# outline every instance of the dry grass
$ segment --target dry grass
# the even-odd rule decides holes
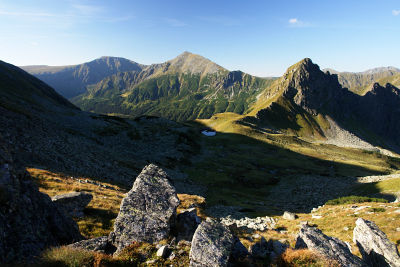
[[[88,238],[98,237],[108,235],[113,229],[113,223],[118,214],[119,210],[120,204],[127,190],[114,185],[100,182],[85,178],[75,178],[61,174],[51,172],[46,170],[31,168],[27,169],[38,185],[40,191],[47,194],[52,197],[56,195],[79,191],[85,191],[93,194],[93,199],[85,210],[85,216],[82,218],[75,218],[79,227],[81,234]],[[199,196],[184,194],[178,194],[181,203],[178,209],[178,213],[192,206],[196,207],[198,215],[204,217],[203,209],[202,208],[205,204],[205,199]],[[92,184],[91,181],[101,185]],[[102,187],[107,185],[109,188]]]
[[[276,264],[272,264],[280,267],[298,267],[302,266],[313,267],[339,267],[340,265],[332,260],[328,260],[314,252],[310,250],[304,249],[299,250],[287,249],[277,260]]]
[[[76,218],[80,231],[86,238],[92,238],[107,235],[112,231],[113,223],[119,211],[119,207],[126,191],[124,189],[114,185],[99,182],[84,178],[74,178],[44,170],[31,168],[26,169],[38,184],[40,191],[47,194],[52,197],[56,195],[79,191],[85,191],[91,193],[94,199],[90,202],[85,211],[85,216],[82,218]],[[95,182],[101,184],[100,186],[89,182]],[[109,188],[102,187],[107,185]]]

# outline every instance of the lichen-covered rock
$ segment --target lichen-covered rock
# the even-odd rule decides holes
[[[82,239],[76,224],[71,218],[65,216],[63,212],[59,211],[48,195],[40,193],[36,185],[32,180],[29,174],[21,168],[15,168],[13,163],[1,143],[1,135],[0,138],[0,231],[1,235],[0,244],[0,263],[33,262],[35,256],[37,256],[47,247],[67,244],[78,241]]]
[[[365,266],[361,259],[352,254],[349,248],[346,243],[336,238],[330,237],[322,233],[318,228],[307,225],[302,225],[296,243],[296,249],[301,248],[307,248],[313,250],[317,252],[326,258],[331,259],[337,262],[342,266],[351,267],[361,266]]]
[[[108,239],[108,236],[104,236],[102,237],[94,238],[86,240],[84,240],[68,245],[71,247],[79,249],[83,249],[93,251],[109,254],[113,253],[115,251],[115,247],[113,247],[110,243]]]
[[[180,202],[177,196],[175,189],[166,173],[160,168],[152,163],[144,168],[135,181],[132,188],[122,201],[119,213],[114,224],[114,230],[109,237],[112,243],[117,249],[117,254],[125,247],[135,241],[152,243],[157,242],[168,237],[170,233],[171,227],[175,224],[176,218],[176,209]]]
[[[196,230],[198,226],[201,222],[201,219],[197,216],[197,212],[195,208],[191,208],[186,210],[177,215],[177,223],[176,228],[178,239],[180,240],[184,239],[185,240],[191,241]]]
[[[397,249],[395,244],[391,243],[388,239],[385,233],[380,230],[374,222],[366,220],[359,218],[356,222],[356,226],[353,233],[353,240],[357,245],[362,255],[364,261],[371,266],[400,266],[400,260],[399,253]]]
[[[202,222],[197,229],[192,240],[190,254],[190,267],[214,267],[227,266],[234,245],[235,239],[228,227],[208,217],[207,220]]]
[[[85,207],[89,204],[93,197],[90,193],[84,192],[73,192],[71,193],[70,193],[59,195],[52,197],[52,201],[58,206],[58,208],[62,210],[67,214],[73,217],[83,217],[83,211]]]

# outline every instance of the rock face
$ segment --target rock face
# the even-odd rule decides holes
[[[227,266],[234,244],[235,239],[228,227],[212,219],[208,218],[207,220],[202,222],[197,229],[193,237],[190,253],[190,266],[195,267],[212,267]]]
[[[325,235],[317,228],[306,225],[303,225],[297,238],[296,244],[296,248],[307,248],[315,251],[325,257],[336,261],[342,266],[365,266],[359,258],[352,254],[348,246],[342,241],[338,239],[331,237]]]
[[[0,263],[30,262],[46,248],[52,246],[67,244],[78,241],[82,239],[76,224],[71,218],[67,218],[56,206],[47,195],[40,193],[37,187],[33,182],[28,174],[22,169],[14,169],[13,163],[2,144],[0,135],[0,231],[1,235],[0,250]]]
[[[82,192],[73,192],[71,193],[70,193],[59,195],[52,197],[52,201],[62,210],[67,214],[68,214],[73,217],[82,217],[84,208],[89,204],[93,197],[90,193]]]
[[[104,237],[100,237],[87,240],[83,240],[72,244],[68,246],[75,248],[89,250],[103,253],[110,254],[114,252],[115,251],[115,247],[114,247],[109,243],[108,236],[102,236]]]
[[[386,235],[378,228],[374,222],[365,220],[359,217],[356,222],[356,226],[353,233],[353,239],[359,248],[360,251],[365,262],[372,266],[400,266],[400,260],[399,253],[395,245],[389,241]]]
[[[151,164],[144,168],[135,181],[132,188],[122,201],[119,214],[114,224],[114,230],[109,236],[112,243],[117,249],[116,253],[119,253],[124,247],[130,245],[133,241],[151,243],[159,241],[169,236],[171,228],[174,224],[176,220],[176,209],[179,204],[179,200],[176,193],[174,186],[170,184],[169,178],[163,170],[155,165]]]

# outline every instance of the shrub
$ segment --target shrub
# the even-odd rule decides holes
[[[332,205],[351,204],[368,202],[380,202],[385,203],[389,202],[385,199],[381,198],[375,198],[359,196],[345,196],[347,197],[342,197],[335,199],[326,201],[326,205]]]
[[[284,267],[298,267],[302,266],[313,267],[339,267],[340,265],[336,262],[325,258],[310,250],[306,249],[295,250],[291,249],[287,249],[277,260],[275,266]]]

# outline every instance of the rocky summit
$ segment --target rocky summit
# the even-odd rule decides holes
[[[180,203],[173,185],[172,185],[168,176],[162,169],[152,163],[144,168],[135,181],[132,188],[122,201],[119,214],[114,223],[114,230],[110,235],[110,240],[117,249],[117,253],[130,244],[135,241],[143,241],[151,243],[167,238],[176,220],[176,209]]]

